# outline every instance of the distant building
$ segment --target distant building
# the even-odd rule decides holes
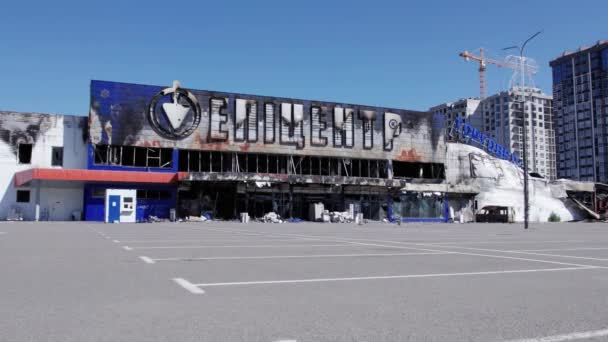
[[[445,114],[446,118],[446,127],[451,127],[456,117],[461,117],[466,122],[479,129],[499,144],[508,148],[523,159],[523,123],[521,111],[521,104],[516,96],[520,93],[520,88],[512,88],[511,90],[498,93],[481,100],[477,99],[464,99],[430,108],[432,112]],[[528,148],[528,170],[539,174],[546,178],[551,180],[556,178],[555,134],[553,126],[552,96],[542,93],[538,88],[526,88],[526,103],[525,108],[528,132],[527,136]],[[456,140],[456,135],[448,136],[448,140]]]
[[[528,170],[539,174],[551,180],[556,178],[555,136],[553,124],[553,102],[551,96],[543,93],[539,88],[526,88],[525,114],[527,131],[527,152]],[[483,125],[481,129],[493,137],[499,144],[510,147],[512,151],[523,158],[523,123],[521,111],[521,104],[516,96],[521,92],[520,88],[513,88],[509,91],[505,91],[490,96],[482,101]]]
[[[565,52],[559,57],[550,62],[553,72],[553,94],[555,105],[555,120],[557,136],[557,177],[602,182],[608,182],[608,41],[599,41],[592,47],[581,47],[577,52]]]
[[[439,113],[445,116],[445,127],[452,127],[457,117],[461,118],[464,122],[468,123],[477,128],[481,128],[482,120],[480,115],[472,115],[477,112],[480,102],[481,102],[479,98],[467,98],[465,99],[460,99],[454,102],[443,103],[443,104],[433,107],[429,110],[433,113]],[[447,135],[446,137],[448,141],[456,141],[456,136],[452,135]]]

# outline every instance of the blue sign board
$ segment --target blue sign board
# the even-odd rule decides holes
[[[461,117],[456,117],[453,125],[450,130],[449,134],[458,136],[467,141],[474,142],[490,154],[502,159],[510,161],[520,167],[523,167],[523,163],[517,154],[511,152],[508,148],[503,146],[478,129],[463,121]],[[438,113],[434,113],[434,122],[445,122],[445,115]]]

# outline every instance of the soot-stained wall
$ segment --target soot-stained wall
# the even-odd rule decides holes
[[[0,220],[6,219],[10,211],[19,211],[25,220],[33,220],[35,216],[35,205],[38,197],[40,206],[40,218],[44,220],[70,220],[73,212],[82,210],[82,185],[77,184],[44,182],[36,184],[30,184],[17,188],[14,184],[14,176],[16,172],[34,168],[51,168],[82,169],[86,167],[86,117],[25,112],[0,111]],[[31,145],[30,161],[23,163],[19,162],[19,144],[26,144]],[[63,147],[63,157],[61,166],[53,165],[53,147]],[[29,202],[17,202],[16,194],[18,190],[30,191]]]
[[[443,122],[438,122],[430,113],[396,109],[327,102],[186,89],[177,86],[169,87],[142,85],[92,80],[89,125],[89,135],[93,144],[171,147],[182,149],[330,156],[352,158],[389,159],[407,161],[444,163],[445,153]]]

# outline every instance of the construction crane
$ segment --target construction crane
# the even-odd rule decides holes
[[[486,93],[486,77],[485,79],[486,65],[491,64],[500,67],[508,67],[512,68],[515,67],[511,64],[487,58],[484,55],[484,48],[479,49],[480,52],[478,56],[472,54],[466,51],[459,53],[459,56],[464,58],[465,61],[473,60],[479,62],[479,66],[480,92],[480,98],[484,100]]]

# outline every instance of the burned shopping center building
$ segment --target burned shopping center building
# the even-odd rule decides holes
[[[99,81],[92,81],[89,124],[88,169],[96,170],[174,174],[172,181],[165,184],[122,183],[121,187],[136,189],[138,201],[139,219],[144,220],[146,215],[167,217],[169,208],[176,208],[178,216],[199,216],[203,213],[222,219],[237,218],[240,212],[247,212],[252,217],[260,217],[272,210],[283,217],[307,219],[310,205],[321,202],[329,211],[355,210],[374,220],[392,217],[395,206],[399,204],[399,216],[414,219],[445,220],[447,204],[442,193],[418,193],[401,191],[408,184],[439,184],[445,180],[445,148],[443,123],[433,122],[434,117],[426,112],[327,102],[186,89],[176,82],[170,87],[153,86]],[[96,183],[85,185],[85,213],[91,220],[101,215],[99,208],[95,209],[95,195],[114,185]],[[407,204],[401,208],[400,202],[407,199]]]
[[[0,220],[78,220],[114,222],[146,222],[160,219],[204,217],[229,220],[244,217],[260,218],[272,212],[285,219],[319,220],[319,211],[339,212],[334,217],[353,217],[358,214],[369,220],[459,222],[475,221],[481,212],[498,211],[506,213],[501,220],[522,221],[523,172],[519,157],[487,134],[465,122],[449,122],[443,114],[339,103],[187,89],[175,82],[169,87],[98,81],[91,81],[89,117],[36,113],[0,112]],[[570,181],[555,182],[530,174],[532,221],[546,221],[554,212],[566,220],[607,216],[606,196],[608,184],[574,184]],[[459,142],[446,142],[446,133]]]

